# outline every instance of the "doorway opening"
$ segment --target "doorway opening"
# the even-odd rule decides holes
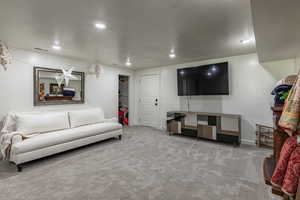
[[[119,123],[120,123],[125,126],[128,126],[129,122],[129,76],[121,75],[119,75],[119,81],[118,100],[118,117]]]

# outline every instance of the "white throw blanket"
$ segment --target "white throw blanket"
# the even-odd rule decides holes
[[[0,143],[1,153],[3,157],[3,160],[9,160],[11,147],[13,138],[14,136],[19,135],[23,138],[24,136],[25,135],[19,132],[14,132],[6,133],[8,132],[1,134]]]
[[[13,141],[13,137],[19,135],[23,138],[22,139],[28,138],[25,133],[17,132],[15,130],[15,124],[16,122],[14,113],[9,113],[5,118],[3,122],[3,127],[0,133],[0,148],[3,159],[4,160],[9,160],[10,153],[11,149],[11,146]]]
[[[10,148],[12,143],[12,138],[19,133],[14,132],[15,122],[15,116],[13,113],[9,113],[5,118],[3,122],[3,127],[0,133],[1,134],[0,141],[0,147],[1,153],[3,157],[5,160],[9,159]]]
[[[39,135],[41,133],[34,131],[25,131],[19,132],[21,131],[15,131],[16,119],[16,117],[14,113],[9,113],[5,118],[3,123],[3,127],[0,133],[0,148],[3,159],[4,160],[9,160],[10,158],[11,146],[13,142],[13,138],[18,135],[22,137],[21,138],[22,140]]]

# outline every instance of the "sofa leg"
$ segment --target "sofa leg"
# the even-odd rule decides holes
[[[122,139],[122,135],[120,135],[118,137],[120,141]]]
[[[16,165],[18,173],[19,172],[23,171],[22,170],[22,166],[18,165]]]

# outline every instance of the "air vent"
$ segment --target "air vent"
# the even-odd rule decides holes
[[[38,48],[34,48],[34,50],[45,52],[49,52],[48,51],[47,49]]]

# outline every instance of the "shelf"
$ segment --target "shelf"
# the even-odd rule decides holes
[[[274,106],[270,108],[272,109],[271,110],[275,112],[282,112],[283,110],[283,106]]]
[[[220,113],[216,113],[200,112],[184,111],[170,111],[166,113],[168,114],[172,114],[176,113],[180,114],[178,113],[183,114],[193,114],[198,115],[211,116],[222,117],[226,117],[240,119],[241,117],[241,115],[237,114],[230,114]]]
[[[235,131],[225,130],[221,130],[220,133],[225,135],[238,136],[240,135],[239,131]]]
[[[46,101],[50,101],[65,100],[71,100],[74,98],[71,96],[46,96],[44,97]]]
[[[197,126],[186,125],[181,128],[189,129],[196,130],[197,130]]]

